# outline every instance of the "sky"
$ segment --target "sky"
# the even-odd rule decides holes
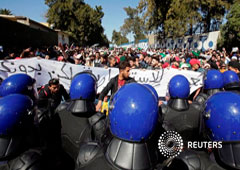
[[[103,19],[102,20],[102,24],[105,30],[105,34],[106,34],[109,40],[111,40],[113,30],[119,31],[124,22],[124,19],[127,18],[126,12],[125,12],[123,8],[128,6],[135,7],[138,5],[139,0],[85,0],[85,2],[94,8],[97,4],[97,6],[101,5],[103,9],[104,15]],[[12,11],[13,14],[17,16],[25,16],[30,18],[38,22],[46,22],[47,19],[44,17],[47,12],[48,8],[49,7],[45,5],[44,0],[0,0],[0,8],[6,8]],[[127,36],[131,42],[134,38],[130,35]]]

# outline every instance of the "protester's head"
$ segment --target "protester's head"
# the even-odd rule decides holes
[[[115,57],[111,55],[111,56],[108,57],[108,60],[110,67],[114,67],[116,64],[116,58]]]
[[[228,65],[228,69],[237,73],[239,73],[240,71],[240,63],[239,63],[236,61],[230,61]]]
[[[95,55],[97,60],[98,59],[100,58],[100,53],[98,52],[97,51]]]
[[[225,70],[226,72],[226,64],[224,62],[220,62],[219,68],[220,66],[220,72],[222,72],[222,74]]]
[[[60,88],[60,84],[58,79],[54,78],[50,80],[49,79],[48,87],[52,94],[53,93],[57,93],[58,92]]]
[[[135,59],[131,58],[129,60],[130,67],[133,68],[135,67],[134,60]]]
[[[193,64],[192,66],[192,70],[195,71],[196,71],[200,68],[199,64]]]
[[[139,59],[141,61],[145,60],[144,59],[144,55],[142,54],[140,54]]]
[[[211,69],[211,68],[210,64],[206,63],[207,64],[204,64],[203,68],[207,70]]]
[[[150,66],[152,62],[152,57],[149,56],[147,62]]]
[[[195,59],[191,59],[189,63],[191,64],[193,72],[194,71],[198,71],[198,69],[199,69],[201,64],[199,60]]]
[[[105,55],[101,55],[100,60],[101,64],[106,64],[107,60],[107,56]]]
[[[154,67],[158,66],[159,62],[157,58],[155,56],[154,58],[153,56],[151,64],[153,68]]]
[[[233,61],[237,61],[238,59],[236,55],[235,55],[231,57],[232,62]]]
[[[139,58],[137,57],[135,57],[135,65],[137,65],[138,67],[139,63]]]
[[[216,55],[213,54],[210,60],[214,62],[217,60]]]
[[[180,68],[183,70],[188,70],[190,66],[189,64],[183,63]]]
[[[83,58],[82,54],[79,54],[75,56],[74,59],[75,64],[79,64],[77,65],[81,64],[81,63],[83,59]]]
[[[119,67],[119,74],[121,74],[122,75],[124,79],[128,79],[130,74],[130,70],[131,66],[130,66],[129,62],[125,61],[121,61],[123,62],[120,62]]]

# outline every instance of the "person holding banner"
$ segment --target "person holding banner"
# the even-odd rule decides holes
[[[136,82],[134,79],[129,77],[130,73],[130,64],[126,61],[121,61],[119,65],[119,74],[110,80],[106,87],[104,88],[100,94],[99,98],[98,103],[96,106],[96,111],[100,111],[102,106],[102,102],[104,98],[109,92],[111,89],[111,96],[113,96],[116,92],[119,89],[124,85],[129,83]]]

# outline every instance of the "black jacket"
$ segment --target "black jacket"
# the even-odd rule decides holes
[[[43,86],[39,91],[38,94],[39,94],[39,98],[38,105],[40,108],[43,107],[47,107],[47,103],[48,103],[50,99],[52,104],[54,111],[61,102],[63,96],[65,100],[68,100],[70,98],[68,93],[66,91],[64,87],[62,86],[64,85],[60,85],[60,88],[58,92],[54,94],[52,94],[48,87],[48,85]]]
[[[110,80],[106,87],[104,88],[100,94],[99,99],[100,100],[104,101],[103,100],[106,95],[107,96],[108,93],[111,89],[111,96],[113,96],[116,92],[118,89],[118,75],[116,76]],[[129,77],[126,81],[125,84],[136,82],[134,79]]]

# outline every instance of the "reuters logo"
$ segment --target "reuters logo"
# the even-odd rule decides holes
[[[160,151],[161,154],[168,158],[173,158],[177,156],[182,152],[183,146],[183,142],[182,138],[177,132],[173,131],[165,131],[160,137],[158,143],[158,147]]]

